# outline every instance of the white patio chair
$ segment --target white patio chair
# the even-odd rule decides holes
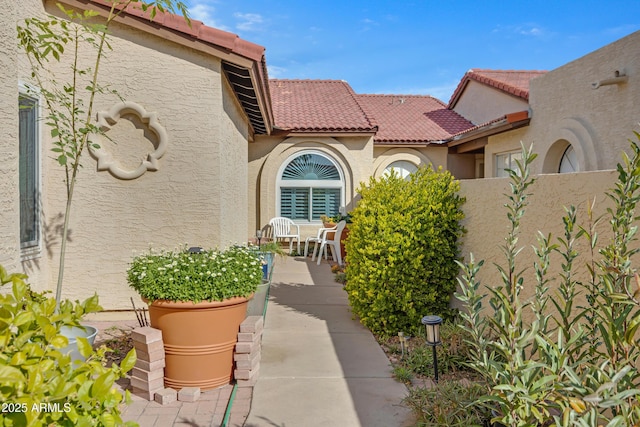
[[[338,221],[335,231],[328,231],[326,230],[323,232],[323,236],[319,250],[317,264],[319,265],[321,261],[323,251],[326,251],[328,247],[331,247],[333,257],[339,265],[342,265],[342,259],[341,255],[340,244],[342,233],[346,225],[346,221],[343,220],[339,222]],[[327,238],[327,235],[331,234],[333,232],[333,238]]]
[[[315,259],[315,255],[319,246],[322,241],[324,231],[329,230],[335,230],[338,225],[331,227],[323,227],[319,229],[315,237],[307,237],[305,241],[304,256],[307,257],[308,253],[309,244],[314,242],[314,249],[312,259],[313,262]]]
[[[269,220],[269,225],[271,228],[274,241],[289,239],[290,243],[289,251],[292,252],[294,238],[297,243],[297,252],[300,253],[300,232],[299,225],[295,224],[291,219],[283,217],[276,217]]]

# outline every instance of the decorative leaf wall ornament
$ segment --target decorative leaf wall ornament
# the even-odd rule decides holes
[[[147,130],[151,132],[156,136],[157,142],[153,143],[155,150],[149,152],[136,168],[131,168],[123,167],[121,163],[115,158],[112,153],[100,144],[99,149],[92,145],[99,142],[91,140],[92,144],[89,144],[89,150],[93,158],[97,160],[97,171],[107,171],[116,178],[125,180],[129,180],[138,178],[148,171],[157,171],[159,167],[159,160],[165,153],[168,142],[168,137],[165,128],[161,126],[157,119],[157,113],[154,112],[148,113],[145,108],[134,102],[126,101],[115,105],[108,111],[102,111],[97,113],[98,125],[105,134],[125,115],[133,115],[137,117]],[[107,139],[104,135],[96,138]]]

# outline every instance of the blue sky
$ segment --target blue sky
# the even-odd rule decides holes
[[[465,72],[471,68],[531,70],[552,70],[640,29],[640,0],[570,1],[566,0],[540,1],[449,1],[445,0],[393,1],[328,0],[316,2],[285,0],[186,0],[192,18],[202,21],[208,25],[238,34],[242,38],[265,47],[270,78],[305,79],[345,79],[357,93],[386,94],[428,94],[447,102]]]

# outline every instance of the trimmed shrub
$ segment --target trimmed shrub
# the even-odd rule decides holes
[[[420,319],[426,314],[438,314],[446,317],[451,296],[455,288],[459,268],[456,262],[459,257],[459,239],[464,232],[460,222],[464,216],[461,207],[465,200],[458,195],[459,184],[450,173],[429,168],[421,168],[405,180],[394,174],[379,180],[371,179],[368,186],[362,184],[358,191],[362,199],[351,214],[353,222],[350,226],[350,233],[346,242],[347,262],[346,272],[348,297],[353,311],[372,332],[385,337],[394,335],[399,331],[409,332],[415,335],[421,327]]]
[[[120,415],[120,404],[131,401],[128,389],[123,395],[115,386],[115,382],[133,368],[136,360],[135,348],[129,352],[120,365],[105,366],[107,348],[103,346],[95,351],[86,338],[77,337],[78,352],[87,360],[72,362],[71,356],[62,352],[69,342],[60,332],[61,326],[79,326],[83,315],[101,310],[96,295],[81,303],[64,300],[57,306],[56,299],[31,291],[24,274],[9,274],[0,264],[0,286],[11,285],[10,292],[0,294],[0,401],[2,405],[0,416],[0,426],[111,426],[134,425],[130,422],[124,423]]]

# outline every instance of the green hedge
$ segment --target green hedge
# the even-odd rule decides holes
[[[421,168],[406,180],[394,175],[378,180],[371,179],[368,186],[362,185],[358,191],[361,197],[357,207],[352,213],[349,238],[346,243],[347,261],[346,273],[347,281],[346,288],[353,311],[372,332],[384,336],[396,335],[398,331],[418,333],[423,315],[434,314],[446,316],[459,269],[456,263],[459,257],[458,241],[464,230],[460,223],[464,216],[461,207],[465,200],[458,195],[459,183],[446,171],[435,171],[430,167]]]

